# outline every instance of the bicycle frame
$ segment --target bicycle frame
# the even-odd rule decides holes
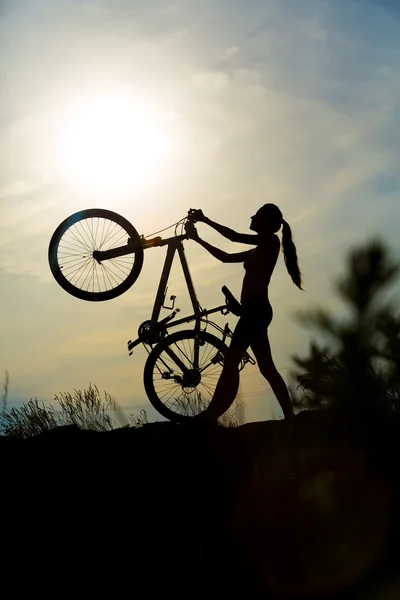
[[[201,320],[210,314],[218,312],[226,315],[229,311],[226,304],[221,305],[215,308],[208,310],[202,310],[199,304],[187,262],[182,241],[190,238],[185,234],[181,234],[164,240],[158,237],[148,240],[142,240],[141,244],[144,249],[157,246],[168,246],[167,253],[165,259],[148,329],[154,329],[161,324],[166,329],[171,327],[175,327],[181,324],[195,321],[195,331],[200,331]],[[164,305],[168,281],[172,265],[176,252],[177,252],[181,263],[193,310],[193,314],[170,323],[177,313],[179,309],[176,309],[164,319],[159,322],[160,311]],[[97,251],[94,256],[99,262],[132,253],[132,242],[124,246],[105,251]],[[133,348],[143,341],[140,336],[134,341],[128,341],[128,347],[129,353],[132,354]],[[194,364],[198,366],[198,355],[199,349],[196,343],[195,348]],[[174,360],[179,363],[180,362],[175,355]],[[171,299],[175,300],[175,296],[171,296]]]
[[[182,241],[183,239],[187,239],[187,235],[180,235],[160,241],[157,245],[167,245],[168,248],[162,272],[150,321],[152,327],[158,322],[159,315],[165,299],[168,281],[172,265],[176,252],[178,252],[190,298],[194,313],[196,322],[200,320],[201,310],[197,298],[187,262]]]

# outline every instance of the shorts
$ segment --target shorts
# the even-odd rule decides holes
[[[248,298],[242,302],[242,313],[233,333],[230,347],[241,348],[245,350],[249,347],[264,348],[268,343],[268,328],[272,320],[273,314],[272,307],[268,299],[262,298]]]

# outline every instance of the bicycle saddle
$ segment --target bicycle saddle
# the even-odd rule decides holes
[[[242,312],[242,307],[240,303],[233,295],[228,288],[224,285],[221,289],[225,297],[228,310],[237,316],[241,316]]]

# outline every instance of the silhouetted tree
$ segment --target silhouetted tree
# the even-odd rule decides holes
[[[297,380],[303,396],[295,398],[295,403],[305,407],[336,407],[356,412],[365,411],[372,413],[390,413],[399,409],[400,371],[400,312],[383,297],[388,288],[395,280],[399,272],[399,264],[392,257],[387,247],[376,238],[363,246],[352,249],[348,254],[345,274],[336,281],[334,287],[341,300],[346,304],[349,313],[347,318],[339,318],[320,308],[298,313],[296,318],[304,324],[315,328],[331,343],[323,348],[316,341],[311,342],[309,356],[303,359],[296,355],[292,357],[297,368],[292,374]]]

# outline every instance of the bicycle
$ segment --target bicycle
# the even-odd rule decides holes
[[[128,341],[128,351],[131,356],[134,348],[142,342],[148,353],[144,369],[144,386],[151,404],[161,415],[172,421],[183,422],[204,411],[212,397],[222,369],[227,349],[226,340],[233,336],[227,322],[223,328],[208,319],[209,315],[219,312],[225,315],[229,312],[239,316],[241,305],[224,285],[225,304],[207,310],[201,307],[196,295],[182,243],[189,238],[195,221],[193,210],[189,210],[187,216],[176,223],[174,236],[164,239],[158,236],[148,239],[141,237],[131,223],[117,213],[103,209],[87,209],[74,214],[63,221],[55,231],[50,241],[48,255],[51,272],[56,280],[63,289],[77,298],[89,301],[104,301],[117,297],[126,291],[135,283],[142,269],[145,249],[167,246],[167,251],[150,319],[140,325],[137,339]],[[179,310],[175,305],[176,296],[170,296],[171,306],[165,304],[169,274],[177,251],[180,260],[194,313],[174,321]],[[169,333],[168,329],[195,321],[194,330],[187,329]],[[246,351],[239,366],[241,371],[248,362],[255,364],[254,360]],[[159,321],[161,307],[173,311],[167,316]],[[206,330],[209,326],[219,333],[219,338]]]

